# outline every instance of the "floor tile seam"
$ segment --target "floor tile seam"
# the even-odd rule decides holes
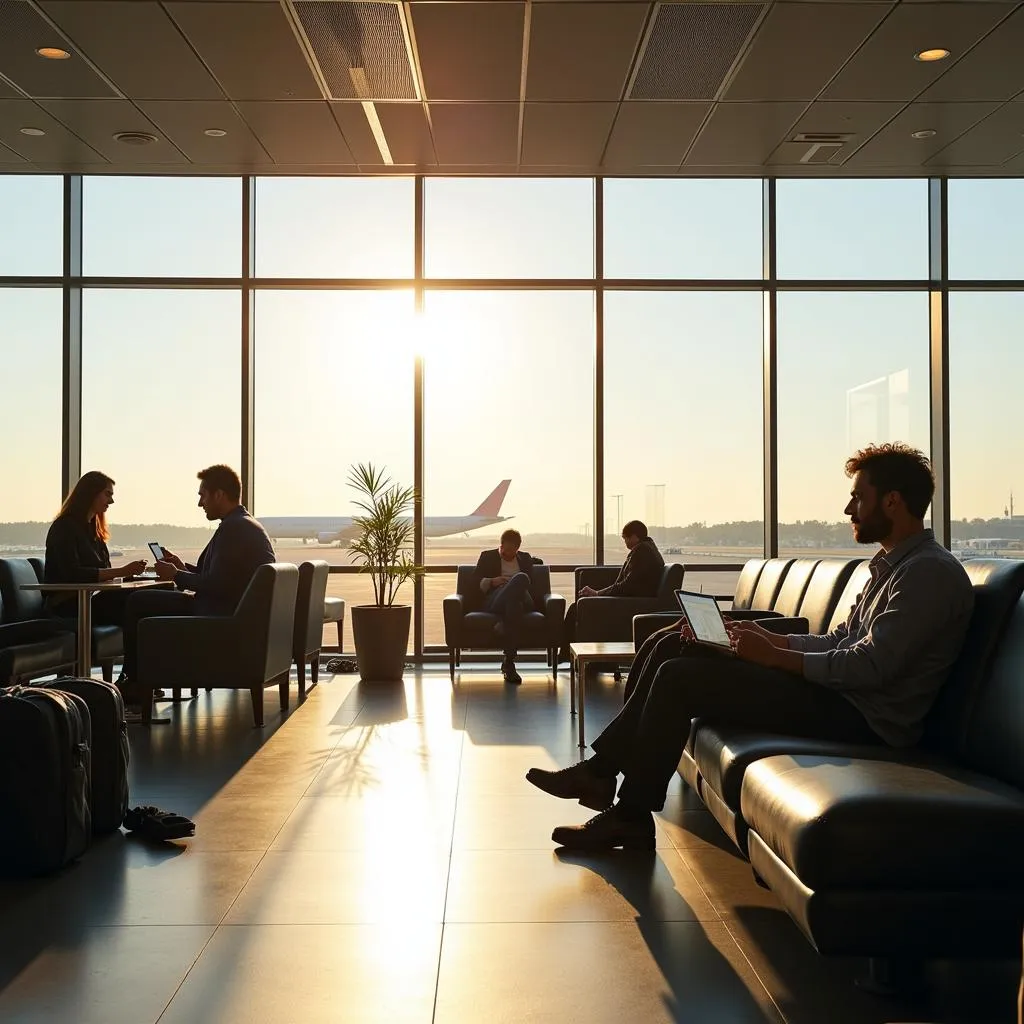
[[[718,906],[718,901],[712,897],[711,893],[707,887],[703,885],[688,863],[683,851],[673,843],[671,847],[662,847],[658,849],[671,849],[678,857],[684,869],[688,874],[709,905],[710,905],[720,921],[724,924],[724,916]],[[669,838],[671,842],[671,836]]]
[[[756,966],[743,948],[730,926],[729,919],[724,916],[720,915],[720,921],[730,940],[736,948],[742,958],[747,964],[751,972],[765,992],[782,1021],[788,1022],[789,1020],[776,999],[766,979],[762,977]],[[715,907],[716,913],[719,908]]]
[[[219,929],[220,925],[213,925],[210,934],[181,978],[162,1009],[154,1020],[154,1024],[158,1024],[164,1017],[171,1004],[181,990],[187,980],[212,942]]]

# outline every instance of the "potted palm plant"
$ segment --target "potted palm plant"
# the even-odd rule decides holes
[[[392,482],[385,472],[368,463],[355,465],[350,471],[349,483],[360,495],[355,503],[359,513],[352,518],[358,533],[350,548],[352,560],[362,564],[362,571],[372,577],[374,604],[353,607],[351,618],[359,672],[362,679],[369,682],[399,681],[403,675],[411,618],[411,605],[394,603],[401,585],[422,572],[410,553],[414,535],[413,509],[416,497],[415,489]]]

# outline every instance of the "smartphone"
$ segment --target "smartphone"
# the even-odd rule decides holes
[[[147,545],[155,561],[163,560],[164,554],[162,547],[157,542],[149,542]]]

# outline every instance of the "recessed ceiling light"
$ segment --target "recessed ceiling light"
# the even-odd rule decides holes
[[[147,145],[152,143],[158,141],[156,136],[149,133],[136,131],[126,131],[114,133],[113,138],[118,141],[126,145],[139,146]]]
[[[220,138],[227,135],[227,131],[222,129],[212,128],[204,130],[204,134],[209,137],[216,138]]]
[[[917,139],[925,139],[934,137],[937,133],[936,130],[930,129],[920,130],[911,133],[912,138]]]
[[[72,54],[68,51],[57,47],[38,47],[35,52],[41,57],[54,60],[62,60],[69,59]]]
[[[34,127],[24,127],[19,129],[20,133],[27,136],[40,137],[46,134],[44,130]]]
[[[922,50],[914,54],[914,59],[923,62],[931,62],[944,60],[950,56],[950,50],[943,48],[932,48]]]

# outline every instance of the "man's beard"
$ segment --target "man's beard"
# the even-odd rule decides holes
[[[868,517],[859,521],[855,526],[855,536],[858,543],[868,544],[881,542],[891,533],[893,524],[881,509],[877,509]]]

